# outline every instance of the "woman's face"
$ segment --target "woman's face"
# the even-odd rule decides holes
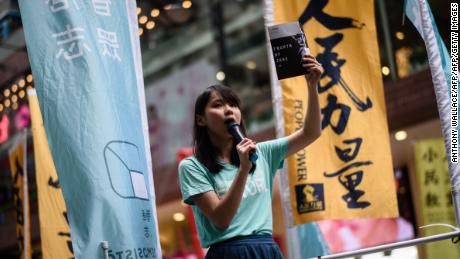
[[[231,138],[231,136],[228,132],[226,124],[226,121],[233,120],[239,124],[240,124],[241,120],[241,111],[236,105],[232,105],[226,102],[218,92],[213,91],[210,96],[209,100],[205,108],[204,116],[198,115],[197,121],[198,125],[207,127],[209,134],[215,135],[216,137],[225,138]]]

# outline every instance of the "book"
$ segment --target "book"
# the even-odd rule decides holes
[[[306,73],[306,69],[302,67],[302,60],[303,56],[310,53],[306,39],[299,23],[297,22],[292,22],[269,26],[268,25],[268,30],[270,42],[277,74],[278,80],[307,74]]]

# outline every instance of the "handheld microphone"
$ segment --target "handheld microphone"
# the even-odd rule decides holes
[[[244,138],[244,134],[242,132],[239,124],[232,120],[226,122],[227,128],[229,132],[232,136],[234,140],[236,143],[240,143],[243,139]],[[258,158],[258,156],[255,151],[251,151],[249,155],[249,160],[254,163],[255,163]]]

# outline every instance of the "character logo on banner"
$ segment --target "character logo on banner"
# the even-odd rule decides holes
[[[299,214],[311,212],[316,211],[321,211],[325,209],[324,188],[323,184],[300,184],[295,186],[297,203],[297,210]]]

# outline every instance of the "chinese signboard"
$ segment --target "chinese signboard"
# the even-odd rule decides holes
[[[414,147],[415,151],[416,187],[418,191],[418,203],[420,208],[418,218],[419,219],[418,226],[440,223],[445,224],[456,225],[453,207],[450,181],[445,147],[443,139],[430,139],[417,142]],[[452,243],[449,239],[444,241],[428,243],[421,248],[425,250],[423,254],[428,258],[460,258],[460,248]],[[422,228],[423,236],[445,233],[449,230],[444,227],[432,227]]]

